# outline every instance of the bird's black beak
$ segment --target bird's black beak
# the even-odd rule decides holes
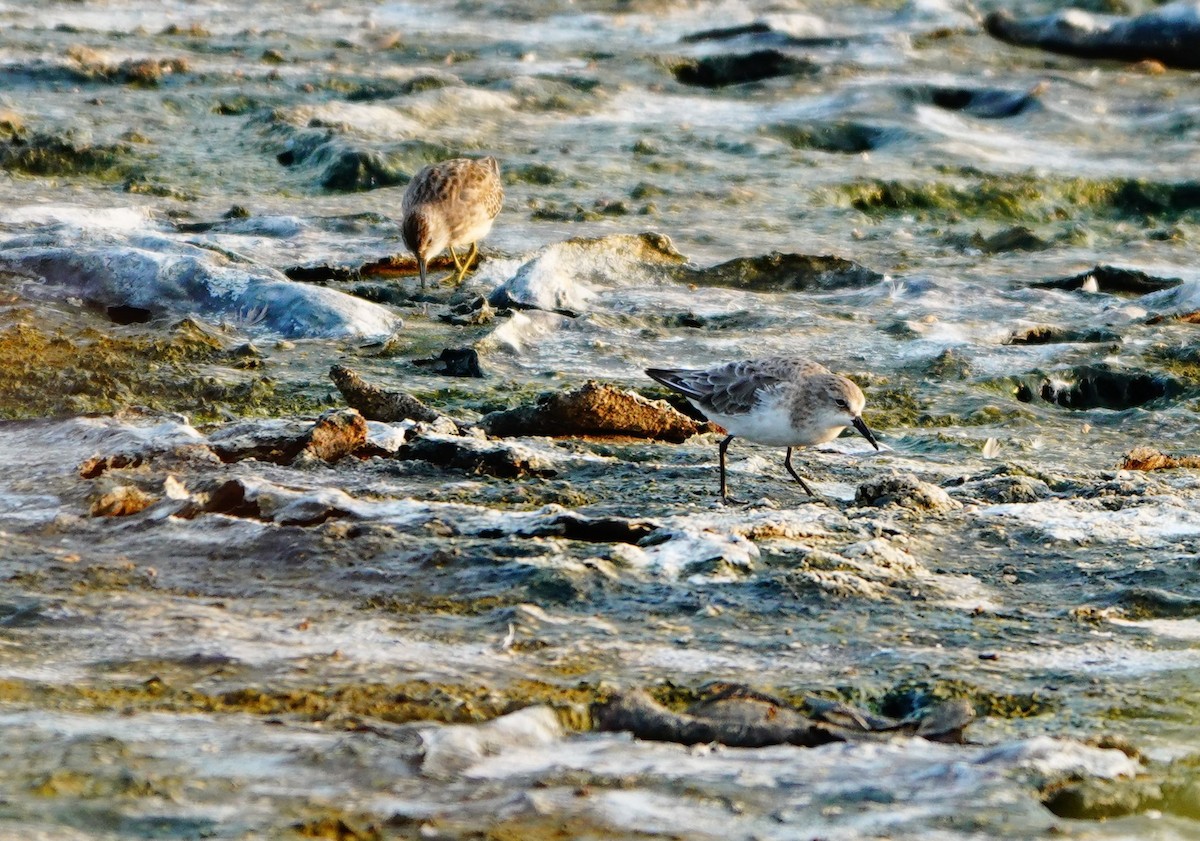
[[[420,278],[420,284],[422,289],[426,288],[427,268],[426,260],[422,257],[418,255],[417,260]]]
[[[873,446],[876,450],[880,449],[878,442],[872,432],[861,417],[855,417],[852,422],[854,428],[864,436]]]

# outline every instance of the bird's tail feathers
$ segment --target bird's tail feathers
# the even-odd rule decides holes
[[[693,371],[676,369],[661,369],[649,368],[644,371],[651,378],[673,390],[689,397],[701,397],[702,393],[691,382],[688,376]]]

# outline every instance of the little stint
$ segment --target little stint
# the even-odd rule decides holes
[[[456,282],[460,284],[478,251],[476,243],[488,233],[502,206],[504,194],[497,160],[493,157],[478,159],[455,158],[427,166],[415,175],[408,185],[402,199],[402,234],[407,248],[416,256],[422,288],[426,287],[427,263],[444,250],[448,249],[458,271]],[[462,262],[454,250],[454,246],[470,244],[470,251]]]
[[[824,443],[837,437],[846,426],[853,426],[878,450],[878,442],[861,417],[866,398],[856,384],[818,364],[801,358],[773,357],[725,363],[706,369],[647,369],[646,374],[671,389],[682,394],[711,421],[724,427],[729,434],[719,443],[720,495],[725,502],[739,502],[727,494],[725,455],[730,442],[736,437],[767,445],[787,447],[784,466],[809,496],[815,495],[791,464],[793,447]]]

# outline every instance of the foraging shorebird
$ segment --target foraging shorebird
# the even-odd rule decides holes
[[[720,495],[725,502],[739,502],[727,494],[725,457],[728,446],[735,437],[742,437],[754,442],[787,448],[784,466],[809,496],[815,495],[791,464],[792,448],[827,442],[837,437],[846,426],[853,426],[878,450],[879,444],[861,417],[866,398],[856,384],[819,364],[799,358],[774,357],[726,363],[702,370],[674,369],[646,369],[647,375],[684,396],[711,421],[724,427],[729,434],[720,443]]]
[[[422,288],[426,288],[427,262],[448,249],[458,271],[456,282],[460,284],[478,251],[476,243],[488,233],[502,206],[504,194],[500,178],[498,161],[492,156],[479,159],[455,158],[426,166],[409,182],[402,199],[402,234],[407,248],[416,256]],[[470,244],[470,251],[461,262],[454,246]]]

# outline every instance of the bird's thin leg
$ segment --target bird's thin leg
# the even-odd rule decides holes
[[[478,253],[477,244],[472,242],[468,253],[459,269],[459,274],[457,280],[458,285],[462,285],[466,274],[469,270],[474,260]]]
[[[796,472],[791,463],[792,453],[792,447],[788,446],[784,463],[786,468],[791,475],[800,485],[809,496],[816,496],[810,488],[801,476]]]
[[[729,445],[735,436],[731,434],[722,440],[719,445],[719,459],[720,493],[723,501],[727,504],[744,504],[746,503],[732,497],[727,493],[726,470],[726,452]]]

